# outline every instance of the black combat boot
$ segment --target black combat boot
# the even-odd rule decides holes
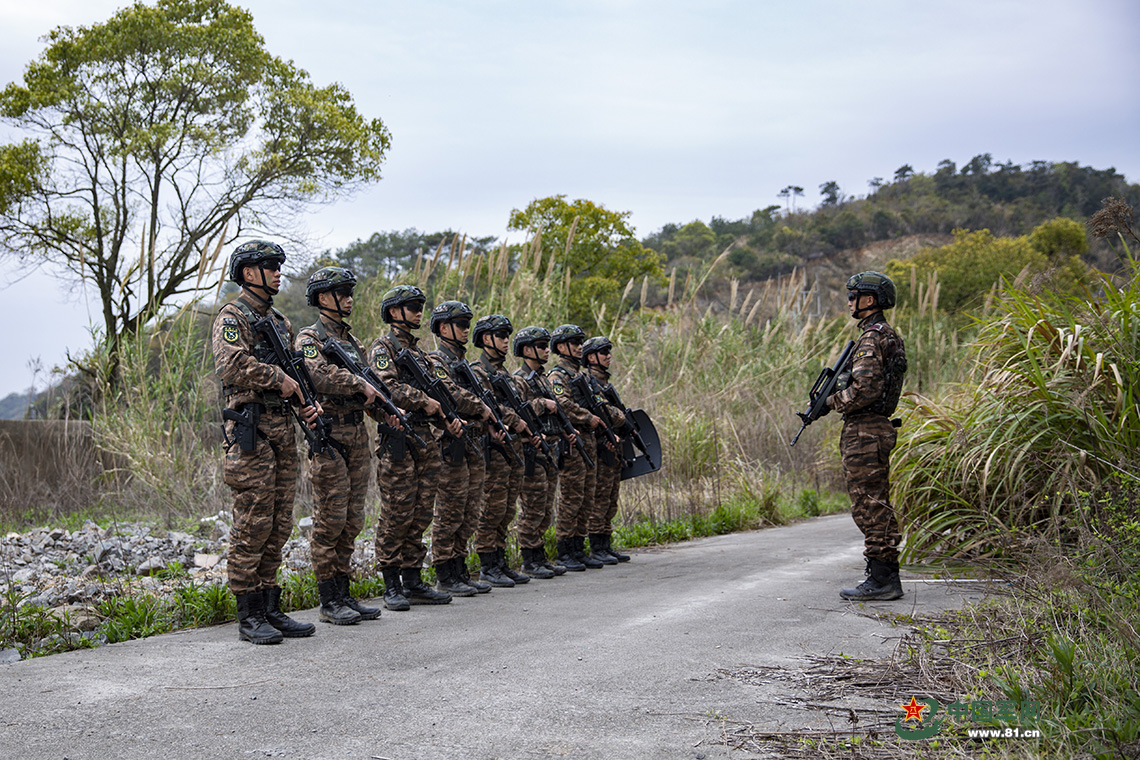
[[[542,579],[549,579],[555,577],[555,573],[542,562],[542,548],[521,548],[520,551],[523,558],[522,571],[532,577]]]
[[[511,568],[506,557],[506,548],[497,549],[498,565],[501,573],[512,580],[517,585],[529,583],[530,577]]]
[[[558,554],[556,562],[569,571],[577,572],[586,570],[586,566],[577,559],[573,551],[573,538],[567,538],[557,542],[557,550]]]
[[[600,534],[605,538],[604,551],[619,562],[627,562],[631,561],[631,556],[620,552],[615,549],[612,544],[612,533],[610,534]]]
[[[512,579],[503,573],[498,564],[498,552],[479,553],[481,565],[481,579],[486,582],[495,587],[509,588],[516,585]]]
[[[552,563],[548,558],[546,554],[545,543],[543,545],[535,548],[536,556],[539,562],[545,567],[553,572],[557,576],[563,575],[567,572],[567,568],[559,564]]]
[[[841,589],[840,596],[844,599],[854,601],[886,601],[899,599],[903,596],[903,592],[899,576],[899,567],[897,562],[889,563],[872,559],[867,562],[866,580],[855,588]]]
[[[447,593],[438,591],[423,582],[420,568],[405,568],[401,570],[403,580],[404,594],[408,602],[413,605],[439,605],[451,603],[452,597]]]
[[[260,590],[236,595],[237,609],[237,617],[239,629],[239,639],[249,641],[255,644],[276,644],[282,642],[283,638],[282,633],[268,623],[265,617],[264,594]]]
[[[437,584],[439,591],[455,596],[464,597],[476,596],[476,589],[463,582],[459,577],[454,564],[452,560],[447,560],[436,565]]]
[[[454,563],[458,577],[465,583],[475,589],[477,593],[483,594],[490,592],[492,588],[491,584],[478,580],[472,579],[467,568],[466,557],[456,557],[451,561]]]
[[[363,604],[352,596],[350,592],[350,578],[346,575],[340,575],[335,578],[339,588],[341,599],[344,605],[358,613],[361,620],[373,620],[379,618],[381,614],[381,609],[377,607],[367,606]]]
[[[586,567],[592,569],[599,569],[605,566],[603,563],[592,558],[586,554],[584,550],[585,544],[585,536],[577,536],[569,540],[573,540],[573,554],[575,559]]]
[[[405,596],[401,581],[400,570],[396,568],[386,568],[382,570],[385,587],[383,602],[388,609],[394,611],[406,611],[410,609],[410,602]]]
[[[341,595],[341,590],[336,578],[331,578],[323,581],[319,581],[317,585],[320,599],[319,619],[324,622],[336,625],[348,625],[358,623],[361,619],[361,615],[346,605]]]
[[[592,559],[605,565],[614,565],[618,564],[618,560],[606,551],[606,536],[603,534],[589,534],[591,552],[587,556]]]
[[[294,620],[283,613],[280,608],[280,598],[283,591],[278,587],[263,588],[265,604],[265,619],[272,626],[281,632],[284,637],[292,638],[307,637],[316,632],[316,625],[309,623],[304,623]]]

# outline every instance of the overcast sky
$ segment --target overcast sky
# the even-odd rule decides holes
[[[779,190],[790,183],[806,188],[801,204],[817,205],[819,184],[835,180],[847,195],[864,195],[871,177],[890,178],[903,163],[929,173],[946,157],[961,165],[975,155],[990,152],[996,162],[1067,161],[1117,170],[1140,182],[1140,3],[1133,0],[888,1],[544,0],[442,2],[249,0],[235,3],[250,9],[270,51],[308,70],[315,85],[343,82],[366,117],[381,117],[394,137],[382,180],[375,188],[312,214],[305,223],[321,249],[338,247],[376,231],[413,228],[505,237],[508,214],[535,198],[561,193],[627,212],[641,237],[671,222],[743,217],[776,202]],[[91,345],[88,313],[97,314],[97,300],[41,272],[16,282],[13,266],[0,264],[0,315],[9,329],[8,360],[0,364],[0,396],[29,387],[29,360],[38,357],[47,369]],[[0,86],[21,79],[26,64],[42,53],[41,35],[58,25],[86,25],[104,20],[125,3],[114,0],[0,0]]]

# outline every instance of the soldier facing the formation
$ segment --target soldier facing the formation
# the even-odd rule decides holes
[[[279,291],[285,254],[278,244],[256,239],[236,247],[229,262],[229,279],[242,287],[239,297],[221,308],[212,328],[211,345],[222,386],[226,448],[223,478],[234,494],[233,517],[227,565],[229,586],[237,601],[239,637],[256,644],[279,644],[283,637],[303,637],[315,633],[315,625],[295,621],[281,612],[277,572],[282,561],[282,549],[293,528],[292,516],[299,465],[290,399],[303,404],[300,385],[273,361],[272,343],[252,326],[269,317],[272,329],[285,346],[292,346],[293,330],[287,318],[271,306],[273,298]],[[305,422],[313,425],[321,411],[319,404],[302,406],[299,413]]]
[[[861,333],[848,364],[838,376],[837,391],[827,398],[827,405],[844,415],[840,443],[847,489],[852,503],[853,518],[865,537],[866,580],[857,587],[841,590],[842,598],[857,601],[899,599],[903,594],[899,576],[898,549],[900,534],[897,520],[889,498],[889,455],[896,443],[899,420],[890,419],[897,407],[907,366],[905,347],[902,339],[888,323],[883,312],[896,304],[895,283],[879,272],[862,272],[851,277],[847,283],[849,309],[853,318],[858,320]]]

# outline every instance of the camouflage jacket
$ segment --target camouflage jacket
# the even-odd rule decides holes
[[[515,379],[511,378],[505,367],[502,358],[495,363],[484,350],[478,361],[470,362],[474,375],[492,395],[499,401],[502,418],[505,424],[513,433],[520,420],[519,416],[515,413],[495,391],[491,382],[492,377],[499,374],[505,374],[516,386],[516,391],[520,398],[526,398]]]
[[[425,369],[429,372],[430,364],[426,354],[417,347],[418,338],[405,330],[393,327],[387,335],[378,338],[370,345],[368,353],[368,361],[389,389],[394,403],[402,409],[412,413],[408,419],[416,426],[423,427],[430,424],[441,425],[441,421],[438,415],[429,418],[422,410],[428,405],[429,398],[427,394],[411,385],[403,370],[398,369],[396,360],[402,349],[407,348],[415,355]]]
[[[329,318],[322,314],[317,322],[300,330],[296,340],[296,348],[301,352],[316,389],[321,396],[318,400],[325,411],[338,415],[363,409],[365,405],[364,397],[366,381],[332,362],[326,357],[323,347],[327,339],[332,338],[360,365],[366,366],[366,356],[363,346],[351,333],[350,325]]]
[[[610,423],[619,434],[630,428],[623,409],[604,401],[604,394],[603,401],[610,416]],[[592,365],[587,370],[599,388],[603,392],[613,386],[610,381],[611,373],[603,367]]]
[[[859,322],[861,333],[849,364],[841,373],[839,385],[844,387],[828,398],[829,405],[847,418],[864,414],[876,414],[889,416],[895,412],[901,392],[902,382],[907,366],[904,341],[887,322],[881,310]]]
[[[222,381],[223,403],[228,408],[236,408],[242,404],[253,402],[264,404],[268,407],[280,407],[283,403],[279,389],[286,376],[283,369],[269,362],[271,352],[268,342],[254,334],[251,324],[272,313],[274,325],[285,346],[292,346],[292,327],[287,318],[268,303],[263,302],[243,292],[238,298],[222,307],[212,327],[211,348],[215,359],[216,373]]]
[[[480,432],[484,432],[484,424],[482,418],[484,407],[482,401],[471,392],[459,385],[452,376],[452,363],[465,361],[465,354],[458,354],[447,344],[441,341],[438,349],[427,354],[428,359],[431,363],[432,370],[437,378],[442,380],[455,400],[458,414],[466,421],[476,426]]]

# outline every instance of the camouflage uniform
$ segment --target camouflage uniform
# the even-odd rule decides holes
[[[587,534],[587,523],[588,501],[592,502],[596,483],[596,469],[588,466],[582,456],[572,448],[563,458],[557,509],[556,539],[585,538]],[[595,438],[589,426],[591,415],[582,404],[577,392],[571,385],[572,378],[580,372],[577,362],[567,357],[560,357],[560,362],[549,372],[549,378],[555,398],[579,433],[578,442],[596,463],[597,448]]]
[[[612,522],[617,512],[622,464],[621,452],[612,453],[604,445],[604,437],[599,433],[597,447],[598,455],[594,496],[587,515],[587,526],[589,535],[612,534]],[[628,425],[623,411],[611,405],[606,404],[610,421],[619,435]],[[591,365],[588,370],[602,391],[610,386],[610,372],[603,367]]]
[[[523,467],[493,446],[488,449],[483,502],[478,518],[475,534],[475,548],[479,554],[488,554],[506,548],[509,527],[515,515],[514,503],[517,498],[523,475]],[[493,393],[490,378],[501,373],[506,374],[503,359],[494,360],[484,351],[478,361],[471,363],[473,373]],[[502,402],[500,407],[504,424],[513,431],[519,421],[518,415]],[[510,445],[520,460],[524,458],[524,449],[520,436]]]
[[[437,486],[432,537],[433,564],[437,565],[458,557],[467,557],[469,539],[474,532],[483,501],[483,486],[486,473],[482,437],[485,426],[482,420],[484,405],[474,394],[456,384],[451,377],[451,363],[465,361],[464,355],[456,352],[452,345],[441,341],[441,348],[427,355],[436,377],[444,381],[456,402],[456,411],[465,421],[467,428],[462,438],[457,440],[445,435],[441,443],[442,465]]]
[[[275,328],[286,346],[292,344],[292,328],[287,318],[268,304],[243,293],[234,301],[222,307],[213,325],[211,345],[222,386],[224,408],[240,411],[249,403],[263,406],[254,451],[242,451],[234,439],[236,422],[227,420],[223,425],[227,443],[223,475],[224,481],[234,492],[233,519],[227,561],[229,586],[235,596],[276,587],[276,575],[282,560],[281,551],[292,530],[292,515],[299,465],[293,420],[278,390],[286,376],[284,370],[265,362],[270,354],[268,344],[254,335],[250,324],[272,313]]]
[[[328,361],[322,349],[327,338],[334,338],[358,364],[365,364],[365,352],[361,343],[351,334],[349,325],[322,315],[316,323],[301,330],[296,341],[319,393],[319,401],[331,423],[331,435],[340,445],[338,456],[314,456],[310,468],[314,497],[313,527],[310,552],[317,581],[322,581],[338,576],[350,576],[355,540],[363,528],[365,517],[365,504],[371,458],[368,433],[364,423],[364,396],[367,381]]]
[[[544,546],[545,534],[554,519],[555,494],[559,481],[559,471],[555,463],[549,463],[539,450],[526,451],[524,473],[519,492],[519,509],[516,527],[518,545],[522,548],[535,548]],[[525,366],[515,372],[523,401],[531,405],[542,425],[542,433],[549,444],[556,448],[562,436],[557,422],[547,410],[543,398],[534,392],[525,378],[530,374],[530,370]],[[533,382],[544,388],[546,393],[553,397],[553,390],[547,377],[541,369],[534,372]]]
[[[852,504],[853,518],[865,537],[865,558],[897,565],[900,534],[897,519],[889,498],[889,455],[896,443],[897,433],[889,417],[895,411],[901,391],[902,377],[907,366],[904,342],[887,322],[881,310],[877,311],[858,323],[862,333],[853,352],[851,363],[839,382],[839,386],[847,385],[829,398],[830,406],[844,415],[840,445],[847,488]]]
[[[422,412],[428,401],[428,396],[405,381],[395,359],[403,348],[409,349],[426,369],[429,361],[423,351],[416,347],[419,338],[394,325],[389,333],[373,342],[369,350],[369,362],[391,391],[394,403],[409,412],[407,419],[428,445],[422,449],[398,432],[382,435],[378,448],[377,483],[381,498],[381,509],[375,539],[377,564],[382,569],[420,569],[427,553],[421,537],[432,520],[432,507],[441,466],[440,452],[427,415]]]

